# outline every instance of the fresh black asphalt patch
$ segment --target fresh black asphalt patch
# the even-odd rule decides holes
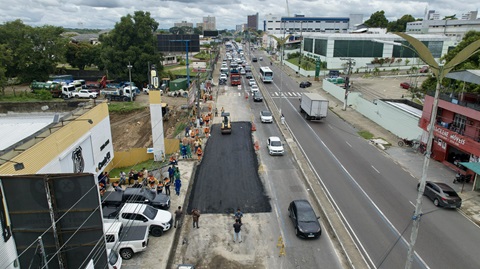
[[[211,129],[211,136],[206,144],[203,158],[196,171],[188,206],[188,213],[195,207],[199,209],[202,213],[233,213],[238,207],[245,213],[271,212],[270,200],[266,193],[258,173],[258,162],[256,153],[253,145],[250,122],[232,122],[232,134],[221,134],[219,124],[214,124]]]

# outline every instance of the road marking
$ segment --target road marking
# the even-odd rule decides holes
[[[371,166],[379,175],[380,173],[372,164]]]
[[[344,142],[349,146],[353,148],[351,144],[346,141]]]
[[[416,207],[414,203],[410,201],[408,202],[414,207]]]

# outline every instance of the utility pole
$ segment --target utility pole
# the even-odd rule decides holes
[[[200,81],[200,72],[199,74],[198,72],[196,81],[197,91],[197,101],[196,108],[197,106],[196,117],[197,118],[196,123],[197,127],[200,127],[200,117],[201,113],[200,112],[200,100],[201,96]]]
[[[127,67],[129,71],[129,82],[130,96],[130,100],[132,103],[133,99],[132,85],[131,76],[131,72],[132,66],[129,61],[129,65],[128,63]]]
[[[344,103],[343,110],[346,111],[347,107],[347,100],[349,92],[350,86],[350,78],[352,67],[352,65],[355,65],[355,63],[353,59],[351,58],[340,58],[340,60],[348,61],[347,62],[347,75],[345,79],[345,90]]]

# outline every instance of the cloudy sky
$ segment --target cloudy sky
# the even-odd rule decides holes
[[[152,17],[160,24],[159,29],[167,29],[173,26],[174,22],[186,21],[195,23],[202,21],[202,17],[210,15],[216,17],[217,29],[235,29],[235,25],[246,23],[247,16],[258,12],[260,20],[259,27],[262,28],[262,22],[267,14],[282,16],[287,16],[286,1],[278,0],[180,0],[176,1],[158,0],[6,0],[0,0],[0,13],[1,23],[18,19],[22,20],[25,24],[34,26],[51,25],[73,28],[106,29],[113,28],[115,24],[121,17],[139,10],[150,12]],[[405,14],[409,14],[417,18],[422,18],[426,7],[440,12],[441,17],[456,14],[459,19],[463,13],[479,9],[476,1],[459,0],[455,1],[449,0],[417,0],[405,1],[383,0],[326,0],[320,1],[310,0],[289,0],[288,3],[291,16],[298,14],[315,17],[330,17],[335,16],[346,17],[350,14],[363,14],[365,20],[376,11],[384,10],[388,20],[395,20]]]

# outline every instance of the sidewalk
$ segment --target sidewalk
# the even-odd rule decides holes
[[[393,145],[384,151],[389,157],[400,165],[414,177],[420,180],[422,174],[424,157],[421,153],[416,153],[410,148],[400,148],[396,146],[399,138],[383,128],[379,126],[350,107],[345,111],[342,110],[343,106],[343,102],[335,98],[322,90],[322,81],[315,82],[312,77],[306,80],[312,81],[312,85],[309,89],[320,93],[329,100],[330,110],[344,120],[359,130],[366,130],[373,134],[375,138],[381,138]],[[427,174],[429,181],[443,182],[455,189],[464,201],[459,211],[475,223],[480,226],[480,192],[472,191],[472,183],[463,185],[458,183],[454,184],[452,183],[455,176],[455,172],[439,162],[434,160],[430,160],[429,168]],[[298,82],[307,78],[300,77],[291,69],[284,65],[284,70],[288,75]],[[279,61],[274,64],[280,65]]]

